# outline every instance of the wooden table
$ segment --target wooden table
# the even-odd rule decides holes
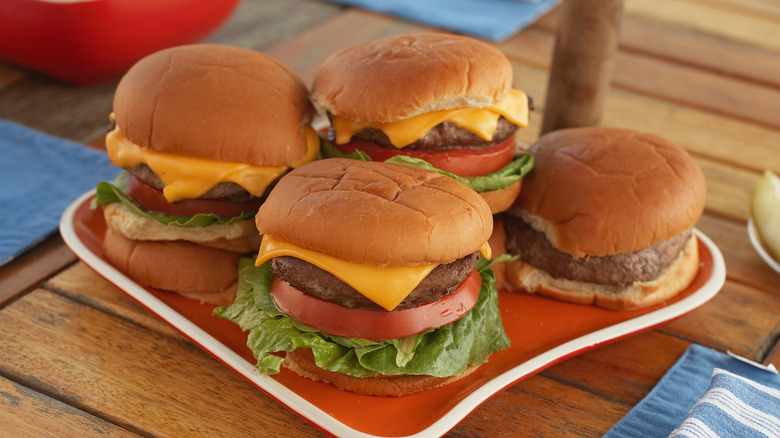
[[[688,149],[703,169],[708,183],[706,211],[697,226],[724,251],[728,279],[718,295],[699,309],[664,326],[574,357],[512,386],[485,402],[450,432],[452,436],[600,436],[642,399],[692,342],[734,352],[759,362],[780,364],[780,277],[762,262],[749,243],[746,230],[751,193],[764,167],[780,173],[780,4],[754,0],[627,0],[612,83],[602,124],[657,133]],[[0,271],[0,436],[250,436],[317,436],[322,432],[244,380],[78,262],[57,235]],[[254,48],[279,58],[309,83],[322,58],[344,47],[394,34],[427,30],[422,26],[355,9],[314,1],[246,1],[210,41]],[[116,82],[92,87],[71,87],[11,64],[0,63],[0,116],[57,136],[101,146]],[[528,129],[519,132],[520,140],[531,143],[538,137],[557,14],[555,10],[539,22],[498,46],[513,61],[516,86],[534,97],[537,106]]]

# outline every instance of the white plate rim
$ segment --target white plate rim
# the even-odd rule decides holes
[[[169,307],[95,254],[80,240],[75,231],[74,222],[76,211],[96,193],[94,189],[84,193],[68,206],[61,217],[59,229],[63,240],[81,261],[226,365],[287,407],[327,432],[340,437],[369,438],[378,436],[356,430],[337,420],[269,376],[260,375],[255,366],[217,340],[191,321]],[[417,438],[442,435],[454,427],[476,408],[493,395],[523,378],[565,358],[597,346],[664,323],[683,315],[699,307],[716,295],[724,283],[726,276],[725,264],[721,251],[705,234],[695,228],[696,235],[710,251],[713,263],[711,276],[699,289],[688,296],[665,307],[590,333],[557,346],[495,377],[467,396],[431,425],[407,438]]]

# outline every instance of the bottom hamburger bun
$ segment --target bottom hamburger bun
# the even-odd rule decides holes
[[[304,350],[298,349],[286,354],[284,366],[294,373],[308,379],[316,381],[322,381],[333,385],[340,389],[362,395],[393,397],[399,397],[416,393],[449,384],[461,379],[475,371],[480,366],[469,366],[463,374],[447,377],[436,377],[424,375],[413,375],[383,376],[372,378],[359,378],[340,373],[325,370],[317,366],[310,350]]]
[[[242,253],[207,247],[184,241],[139,241],[131,240],[109,227],[104,237],[103,246],[104,255],[111,264],[128,275],[141,286],[167,291],[175,292],[186,297],[205,303],[217,305],[227,305],[233,302],[237,288],[238,266]]]
[[[185,240],[205,246],[242,253],[255,251],[259,248],[261,238],[252,219],[243,220],[232,224],[215,224],[205,227],[184,227],[166,226],[154,220],[135,214],[126,206],[120,203],[113,203],[104,206],[104,217],[107,225],[130,239],[140,241],[170,241]]]
[[[521,190],[522,183],[522,179],[502,189],[479,193],[480,195],[486,202],[490,208],[492,214],[496,214],[504,211],[511,207]]]
[[[697,274],[699,265],[698,242],[694,233],[678,257],[653,280],[645,282],[636,282],[625,287],[588,283],[553,277],[546,272],[528,264],[518,261],[507,263],[505,267],[508,284],[531,293],[537,293],[564,301],[580,304],[591,304],[611,310],[632,310],[651,306],[663,302],[685,290]]]

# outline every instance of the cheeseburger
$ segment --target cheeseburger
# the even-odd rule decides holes
[[[525,178],[524,187],[515,204],[504,217],[507,251],[520,257],[506,266],[507,279],[517,287],[563,300],[620,310],[641,308],[662,302],[684,290],[697,274],[699,262],[697,240],[693,228],[703,210],[705,199],[705,181],[701,170],[686,151],[663,138],[630,130],[593,127],[559,130],[544,135],[529,150],[535,157],[535,169]]]
[[[317,107],[327,112],[331,124],[323,150],[324,156],[340,156],[357,152],[375,161],[389,160],[448,173],[470,186],[484,197],[494,214],[509,207],[519,192],[522,177],[533,165],[530,155],[518,151],[514,132],[528,124],[530,102],[525,93],[512,87],[513,77],[512,66],[504,54],[488,44],[467,37],[438,34],[417,34],[392,37],[349,48],[330,56],[317,71],[312,85],[311,98]]]
[[[276,60],[253,50],[219,45],[186,45],[159,51],[140,60],[123,76],[115,92],[112,117],[114,125],[106,137],[107,152],[112,163],[126,169],[115,182],[98,184],[95,205],[102,205],[107,228],[104,243],[104,254],[109,261],[141,285],[174,292],[208,303],[221,304],[232,302],[236,288],[238,262],[244,253],[257,251],[261,240],[252,218],[276,179],[291,169],[316,158],[319,147],[318,135],[307,125],[314,114],[305,87],[299,78]]]
[[[256,222],[263,239],[256,261],[247,258],[241,268],[239,292],[233,305],[215,309],[218,316],[234,321],[249,333],[248,346],[254,351],[261,374],[279,373],[281,365],[307,378],[326,381],[344,390],[366,395],[402,396],[449,383],[465,376],[487,360],[489,355],[508,346],[497,304],[498,298],[492,270],[488,266],[489,247],[485,244],[492,231],[492,214],[483,199],[467,186],[436,172],[396,164],[335,158],[308,163],[284,176],[258,211]]]

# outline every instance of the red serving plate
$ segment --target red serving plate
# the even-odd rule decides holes
[[[702,305],[719,291],[725,280],[725,267],[721,253],[708,237],[697,231],[701,262],[697,277],[685,292],[664,304],[636,311],[620,312],[562,302],[526,293],[499,291],[500,306],[505,329],[511,341],[511,348],[493,354],[487,363],[467,377],[447,386],[400,398],[362,396],[339,390],[328,384],[306,380],[284,369],[279,375],[265,376],[258,373],[252,353],[246,346],[246,335],[235,325],[212,315],[213,307],[174,294],[141,287],[113,267],[104,259],[101,248],[105,227],[102,210],[90,210],[91,191],[74,201],[63,214],[60,230],[64,240],[83,262],[219,360],[288,407],[327,432],[335,435],[360,437],[375,436],[393,437],[443,435],[488,398],[507,387],[556,363],[609,342],[649,330],[687,313]]]

